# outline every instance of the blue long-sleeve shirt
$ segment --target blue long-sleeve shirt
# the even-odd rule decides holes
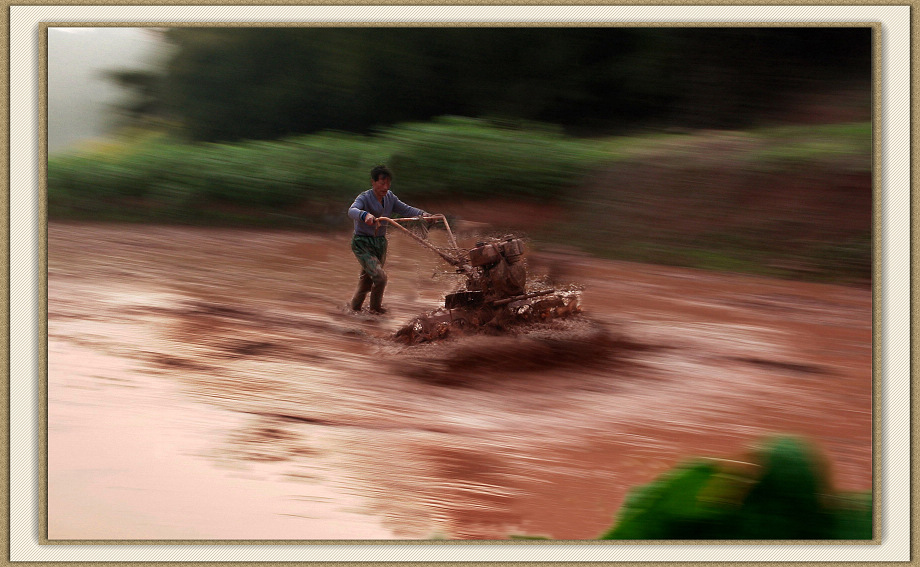
[[[392,191],[388,191],[381,203],[376,197],[373,190],[369,189],[358,195],[354,202],[347,211],[348,216],[354,220],[354,230],[355,234],[370,236],[385,236],[387,227],[387,222],[380,223],[379,228],[363,223],[368,212],[376,217],[390,217],[394,212],[403,217],[412,217],[427,214],[425,211],[408,205],[399,200]]]

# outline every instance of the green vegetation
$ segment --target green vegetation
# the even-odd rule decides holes
[[[329,132],[271,142],[184,144],[165,134],[137,131],[81,151],[48,158],[48,212],[50,219],[72,219],[269,226],[280,228],[347,228],[344,210],[357,193],[368,186],[367,172],[377,163],[388,163],[395,171],[394,191],[407,202],[432,204],[495,199],[526,201],[557,207],[559,220],[532,232],[532,239],[564,242],[605,257],[832,281],[866,281],[871,271],[871,127],[864,123],[737,132],[657,133],[596,139],[571,137],[555,127],[527,122],[444,117],[431,122],[400,124],[369,135]]]
[[[807,540],[872,539],[872,493],[835,493],[830,486],[827,472],[819,456],[800,439],[783,437],[770,440],[755,453],[747,467],[737,463],[709,460],[695,460],[675,468],[649,484],[633,490],[620,510],[616,523],[601,539],[637,540]]]
[[[872,150],[872,127],[869,122],[848,124],[833,124],[807,128],[790,126],[759,130],[758,134],[770,143],[761,150],[753,153],[749,156],[750,166],[762,169],[782,171],[798,165],[809,167],[820,165],[836,166],[843,171],[865,171],[871,168]]]
[[[207,142],[281,138],[331,129],[367,133],[378,127],[448,115],[491,116],[549,122],[580,132],[618,132],[641,125],[658,124],[692,128],[744,128],[775,121],[789,111],[790,102],[807,95],[855,90],[862,116],[868,116],[871,92],[871,28],[806,28],[480,27],[407,27],[171,28],[159,32],[170,53],[154,70],[120,70],[108,76],[133,94],[124,105],[126,113],[140,119],[149,116],[173,119],[188,139]]]
[[[368,171],[376,163],[387,163],[398,173],[395,189],[402,199],[478,199],[497,195],[513,198],[558,198],[581,181],[600,156],[584,141],[567,137],[546,126],[497,127],[486,121],[449,117],[430,123],[413,123],[385,129],[371,136],[330,132],[272,142],[248,142],[236,144],[180,144],[164,136],[125,139],[123,144],[110,144],[48,159],[49,214],[54,218],[76,217],[133,220],[213,221],[229,209],[247,213],[253,223],[265,218],[277,218],[295,211],[341,211],[354,196],[368,185]],[[297,218],[284,223],[299,227]]]

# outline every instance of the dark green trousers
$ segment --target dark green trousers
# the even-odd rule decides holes
[[[352,240],[352,250],[359,262],[362,269],[359,279],[358,288],[351,302],[351,308],[356,311],[361,309],[368,292],[371,292],[370,310],[381,311],[383,293],[387,283],[387,275],[384,269],[387,251],[387,239],[383,236],[367,236],[355,234]]]

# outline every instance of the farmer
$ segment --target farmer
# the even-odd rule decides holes
[[[393,173],[384,165],[378,165],[371,170],[372,187],[358,195],[348,211],[348,216],[354,220],[354,235],[352,241],[352,250],[362,267],[357,290],[350,304],[352,310],[357,311],[361,309],[367,293],[371,293],[369,309],[374,313],[381,314],[387,312],[382,306],[382,299],[387,280],[387,275],[383,268],[387,254],[386,222],[379,222],[378,217],[390,217],[394,212],[404,217],[428,215],[425,211],[407,205],[398,199],[396,195],[389,191]]]

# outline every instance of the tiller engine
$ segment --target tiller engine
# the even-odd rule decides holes
[[[446,219],[443,215],[434,215],[427,220],[443,221],[451,248],[439,249],[399,224],[403,221],[417,221],[417,218],[396,219],[382,218],[378,219],[397,227],[417,241],[435,252],[465,276],[465,285],[460,289],[445,296],[444,306],[411,321],[397,331],[395,338],[403,343],[414,344],[440,339],[456,332],[473,332],[485,329],[501,330],[516,324],[542,321],[581,312],[579,290],[528,289],[524,241],[511,235],[479,241],[473,249],[460,249],[457,245]]]

